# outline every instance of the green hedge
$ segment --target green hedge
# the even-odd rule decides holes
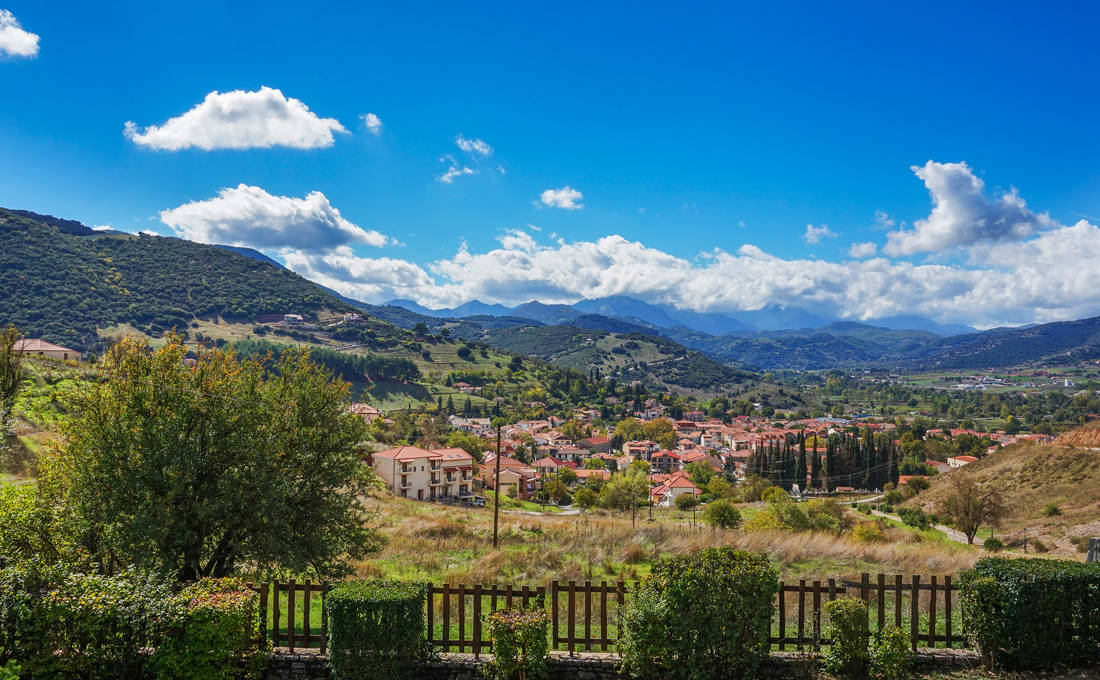
[[[426,638],[426,607],[428,587],[425,583],[370,580],[344,582],[333,587],[326,596],[329,620],[329,660],[334,680],[370,680],[408,677],[428,653]]]
[[[204,581],[178,590],[174,582],[143,573],[127,572],[112,576],[67,573],[57,570],[27,571],[11,568],[0,571],[0,667],[10,662],[19,666],[22,680],[69,678],[116,680],[155,678],[159,680],[244,680],[258,675],[266,656],[259,642],[256,595],[235,581]]]
[[[259,629],[258,594],[236,579],[207,579],[185,587],[174,597],[171,620],[164,622],[149,666],[158,678],[182,680],[246,680],[259,677],[266,662],[269,645]]]
[[[655,564],[650,575],[638,586],[631,603],[624,612],[622,649],[625,670],[634,677],[702,680],[753,676],[770,651],[769,637],[775,595],[778,590],[778,576],[765,554],[745,552],[724,547],[706,549],[694,554],[665,557]]]
[[[493,646],[494,660],[486,667],[486,675],[493,680],[532,680],[545,677],[549,655],[549,616],[544,609],[508,610],[495,612],[488,617],[488,628]]]
[[[985,663],[992,668],[1037,669],[1093,661],[1100,652],[1100,565],[1056,560],[992,558],[980,559],[971,570],[963,574],[959,581],[962,590],[963,622],[967,632],[981,650]]]
[[[869,663],[869,631],[867,602],[858,598],[842,598],[826,602],[822,608],[829,621],[827,632],[830,642],[828,650],[823,659],[823,665],[829,672],[843,677],[854,678],[862,677],[866,674]]]

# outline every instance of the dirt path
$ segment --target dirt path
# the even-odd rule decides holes
[[[944,525],[937,524],[931,527],[943,533],[948,539],[965,544],[969,544],[964,533]],[[871,510],[873,515],[882,517],[903,523],[905,522],[898,516],[889,514],[876,510]],[[984,545],[984,539],[975,536],[973,545],[980,546]]]

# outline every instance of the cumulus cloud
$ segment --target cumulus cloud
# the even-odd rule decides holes
[[[376,136],[380,135],[382,130],[383,124],[379,116],[373,113],[360,114],[360,119],[364,121],[365,126],[369,133]]]
[[[241,184],[235,188],[222,188],[214,198],[191,202],[160,212],[160,220],[181,237],[198,242],[248,246],[263,249],[288,248],[311,252],[328,251],[352,242],[379,247],[392,243],[392,239],[376,231],[363,229],[344,218],[320,191],[314,191],[302,198],[273,195],[258,187]]]
[[[804,241],[808,244],[819,244],[825,238],[834,238],[838,235],[830,229],[826,224],[816,228],[813,224],[807,224],[805,232],[803,236]]]
[[[455,142],[459,149],[468,153],[478,154],[482,156],[488,156],[492,154],[492,147],[481,139],[477,138],[473,139],[469,139],[460,134],[456,137]]]
[[[0,9],[0,56],[29,58],[37,56],[39,52],[39,35],[24,30],[12,12],[8,10]]]
[[[901,229],[889,232],[884,250],[890,256],[905,256],[925,252],[936,253],[962,247],[1025,239],[1044,229],[1053,228],[1057,224],[1046,213],[1038,214],[1030,210],[1014,188],[993,200],[984,195],[984,181],[974,175],[967,163],[938,163],[930,160],[923,166],[912,166],[912,170],[925,184],[933,200],[933,209],[928,218],[916,221],[911,229]]]
[[[454,158],[448,154],[439,160],[448,164],[448,167],[443,174],[437,177],[437,180],[443,183],[452,184],[457,177],[478,174],[476,171],[467,166],[460,166]]]
[[[865,258],[874,256],[877,252],[877,244],[870,242],[860,242],[851,244],[849,251],[849,256],[855,258]]]
[[[583,199],[583,194],[579,191],[574,189],[569,186],[565,186],[558,189],[547,189],[540,194],[539,200],[542,205],[570,210],[575,210],[583,208],[583,204],[579,202]]]
[[[153,149],[176,151],[193,147],[204,150],[266,148],[281,146],[299,149],[325,148],[334,145],[333,133],[348,133],[337,119],[317,117],[301,100],[285,97],[279,89],[263,87],[256,92],[238,90],[222,93],[216,91],[208,93],[203,101],[182,115],[170,119],[162,125],[151,125],[142,130],[132,121],[125,123],[124,135],[138,145]]]

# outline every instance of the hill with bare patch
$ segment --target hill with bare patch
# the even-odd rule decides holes
[[[1068,556],[1083,554],[1089,536],[1100,536],[1100,426],[1089,426],[1066,433],[1050,444],[1022,444],[1009,447],[962,468],[932,478],[930,488],[905,504],[934,512],[940,510],[944,499],[952,490],[951,479],[956,476],[970,477],[982,487],[995,489],[1004,497],[1006,514],[996,535],[1010,545],[1021,544],[1026,536],[1030,548],[1034,548],[1036,539],[1051,552]]]

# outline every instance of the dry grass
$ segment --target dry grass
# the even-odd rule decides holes
[[[499,549],[492,549],[492,510],[443,507],[388,497],[375,501],[388,542],[381,555],[357,565],[361,576],[390,576],[456,583],[541,583],[550,578],[599,581],[630,580],[644,576],[657,556],[723,545],[769,553],[784,578],[854,577],[861,572],[940,574],[955,573],[970,566],[981,553],[968,547],[938,542],[923,542],[910,531],[887,532],[893,542],[866,543],[828,533],[744,532],[685,526],[660,516],[654,521],[639,520],[633,528],[629,517],[599,512],[575,516],[501,514]]]
[[[970,477],[980,485],[997,489],[1004,498],[1007,512],[998,535],[1012,542],[1021,539],[1026,534],[1030,540],[1038,538],[1051,549],[1051,553],[1066,557],[1081,557],[1081,539],[1100,533],[1100,449],[1067,444],[1071,442],[1096,443],[1100,428],[1089,426],[1063,435],[1054,443],[1042,445],[1018,445],[1007,448],[970,465],[932,479],[931,487],[907,503],[934,511],[939,508],[950,489],[949,479],[957,475]],[[1058,514],[1047,514],[1047,508],[1055,505]]]

